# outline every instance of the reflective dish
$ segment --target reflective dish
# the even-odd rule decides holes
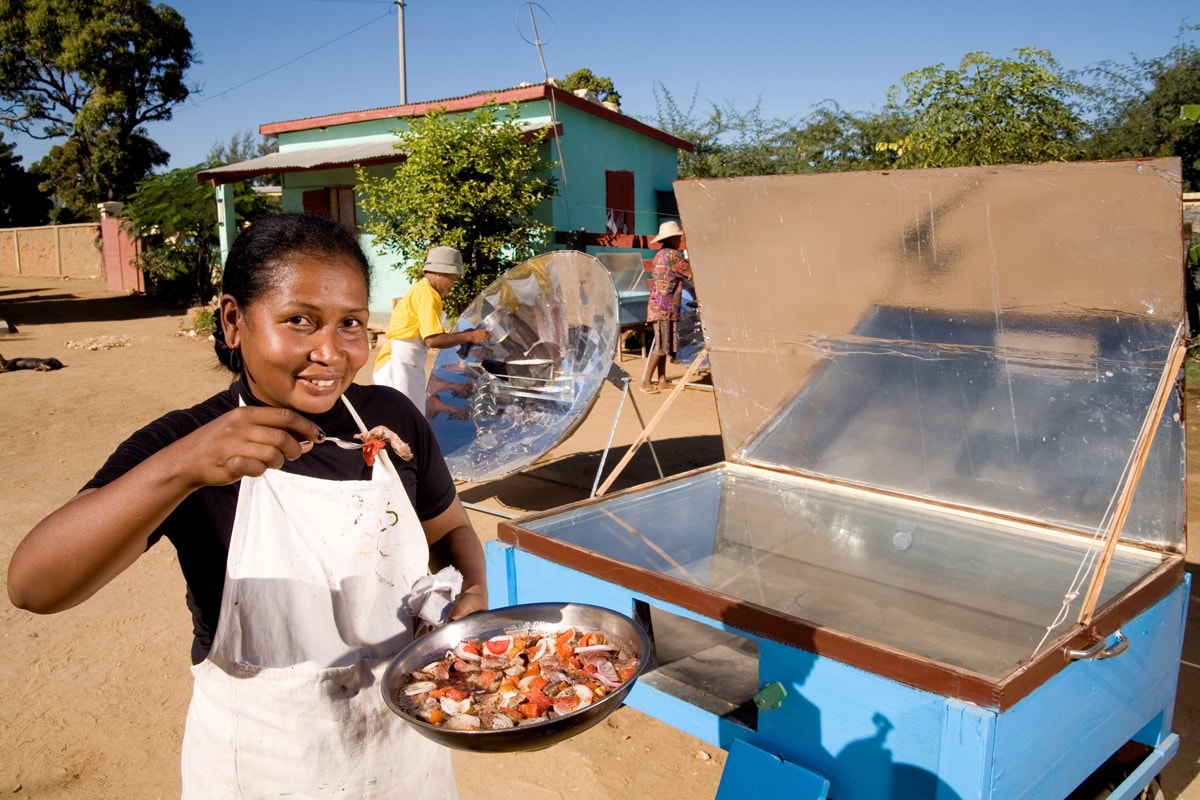
[[[645,630],[631,618],[606,608],[578,603],[538,603],[511,606],[477,614],[447,624],[414,641],[394,657],[385,671],[381,689],[387,706],[423,735],[447,747],[478,752],[517,752],[543,749],[578,734],[600,722],[620,706],[649,661],[650,643]],[[610,641],[619,642],[638,656],[636,673],[620,686],[585,707],[556,718],[500,730],[452,730],[426,722],[413,714],[402,689],[410,682],[412,674],[431,662],[442,658],[464,640],[484,640],[503,634],[532,632],[555,633],[569,627],[584,631],[601,632]]]
[[[484,327],[491,335],[487,344],[438,350],[428,383],[425,410],[452,476],[457,482],[490,482],[528,467],[564,440],[577,428],[594,404],[612,368],[619,337],[617,295],[611,275],[597,259],[582,252],[561,250],[534,257],[508,270],[484,290],[462,311],[453,331]]]

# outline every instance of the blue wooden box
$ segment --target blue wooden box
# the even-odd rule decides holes
[[[493,605],[570,600],[606,605],[642,620],[655,646],[654,662],[628,698],[631,705],[730,752],[718,797],[881,798],[1068,798],[1103,767],[1121,775],[1111,797],[1136,797],[1177,749],[1171,724],[1186,609],[1185,465],[1179,367],[1186,333],[1178,160],[1133,161],[677,182],[726,456],[724,463],[501,524],[487,551]]]

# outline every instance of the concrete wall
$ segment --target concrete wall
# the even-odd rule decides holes
[[[84,278],[105,276],[105,264],[100,225],[96,223],[0,229],[0,276],[24,276]]]

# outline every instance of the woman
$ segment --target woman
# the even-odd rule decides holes
[[[338,797],[455,798],[456,794],[448,752],[415,733],[383,704],[378,681],[388,660],[411,639],[414,622],[404,611],[414,581],[451,564],[461,572],[462,588],[449,617],[457,619],[487,607],[483,553],[425,418],[407,399],[390,388],[352,384],[370,351],[367,332],[369,265],[354,235],[333,221],[309,215],[285,214],[256,222],[235,241],[225,266],[216,343],[218,357],[241,376],[227,391],[153,422],[123,443],[79,494],[36,526],[13,553],[7,586],[13,604],[42,614],[68,609],[95,593],[163,536],[175,545],[187,584],[194,629],[194,690],[183,744],[183,798]],[[340,448],[332,440],[365,439],[375,436],[403,442],[396,452]]]
[[[650,243],[661,243],[661,248],[652,261],[652,286],[647,308],[647,321],[653,328],[653,342],[640,388],[643,392],[654,394],[671,386],[666,377],[667,359],[679,350],[679,324],[683,284],[692,280],[691,267],[681,248],[683,230],[675,220],[667,220],[660,225],[658,233]],[[659,378],[655,384],[655,373]]]

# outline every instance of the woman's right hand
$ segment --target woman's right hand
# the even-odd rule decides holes
[[[74,606],[89,597],[135,561],[145,551],[150,534],[190,494],[200,487],[226,485],[246,476],[256,476],[308,451],[323,435],[318,426],[291,410],[271,407],[242,407],[234,409],[150,456],[111,483],[97,489],[85,489],[39,523],[17,547],[9,563],[8,592],[13,605],[40,613],[56,612]]]
[[[185,479],[192,488],[225,485],[246,477],[257,477],[269,469],[275,469],[309,451],[324,436],[319,426],[295,412],[285,408],[244,406],[229,411],[166,448],[189,473]]]

